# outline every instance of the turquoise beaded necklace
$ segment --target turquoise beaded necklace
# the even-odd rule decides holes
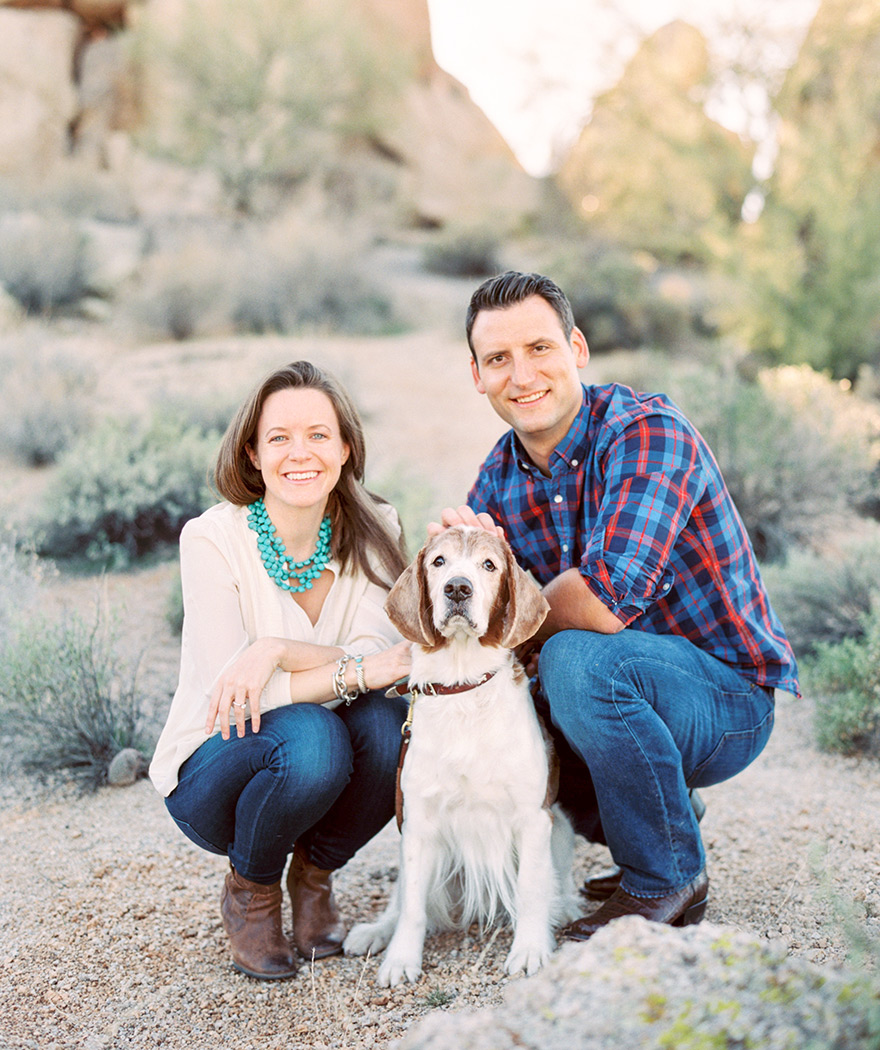
[[[266,571],[278,586],[293,593],[300,593],[312,589],[313,581],[319,577],[330,561],[332,529],[329,516],[325,516],[320,525],[316,549],[310,557],[300,562],[292,562],[287,553],[284,543],[278,536],[265,507],[264,500],[260,498],[250,506],[247,518],[249,527],[256,533],[259,551]],[[296,584],[290,583],[296,579]]]

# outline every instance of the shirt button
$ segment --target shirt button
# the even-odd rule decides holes
[[[563,501],[563,497],[561,494],[557,494],[554,498],[554,502],[558,504],[562,502]]]
[[[563,553],[567,553],[569,549],[569,545],[567,544],[563,544],[561,549]]]
[[[571,461],[571,465],[575,467],[577,466],[579,462],[578,459],[572,459]]]

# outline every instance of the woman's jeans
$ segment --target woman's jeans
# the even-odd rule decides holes
[[[226,855],[239,875],[256,883],[271,884],[280,880],[288,854],[297,842],[306,848],[312,863],[322,869],[338,869],[394,815],[396,767],[406,706],[402,699],[389,699],[380,691],[362,695],[354,704],[329,710],[318,704],[297,703],[263,713],[259,732],[254,734],[248,721],[243,739],[234,734],[225,742],[219,733],[209,738],[181,767],[178,786],[166,799],[167,808],[182,831],[195,843],[211,852]]]
[[[539,660],[540,691],[535,702],[556,739],[561,761],[560,804],[572,813],[575,827],[593,841],[605,841],[622,872],[622,887],[634,896],[661,896],[686,886],[704,867],[706,857],[687,789],[719,783],[741,771],[761,753],[773,728],[773,691],[757,685],[683,638],[626,629],[614,635],[575,630],[559,632],[544,643]]]

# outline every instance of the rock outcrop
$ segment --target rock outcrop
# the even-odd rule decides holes
[[[706,924],[679,930],[633,917],[617,920],[584,945],[566,944],[537,976],[509,984],[502,1007],[449,1013],[436,1011],[411,1029],[397,1045],[400,1050],[608,1050],[612,1047],[652,1050],[673,1047],[758,1047],[768,1050],[813,1046],[836,1050],[870,1050],[875,1047],[878,988],[852,971],[823,968],[786,954],[786,950],[733,929]]]
[[[236,19],[261,18],[271,27],[279,16],[299,19],[310,9],[323,20],[324,33],[314,44],[322,59],[347,46],[344,75],[357,95],[360,70],[372,69],[373,82],[363,86],[364,105],[368,105],[370,93],[383,79],[393,86],[393,97],[384,102],[380,118],[352,135],[343,126],[317,138],[306,173],[307,194],[330,197],[332,206],[353,212],[394,198],[396,222],[431,227],[449,223],[511,226],[539,205],[540,184],[524,172],[504,140],[460,83],[438,67],[432,53],[427,0],[337,0],[335,6],[313,0],[287,5],[265,0],[252,0],[235,12]],[[119,168],[124,178],[156,177],[156,169],[133,157],[129,139],[151,119],[159,143],[177,89],[166,69],[135,67],[124,38],[148,21],[161,36],[173,38],[189,12],[204,10],[206,34],[227,29],[217,25],[224,6],[201,0],[25,0],[0,0],[0,175],[45,176],[72,157],[96,168]],[[302,158],[298,169],[273,168],[278,180],[303,189]],[[323,117],[339,101],[331,96],[315,111]],[[341,77],[328,76],[328,93]]]

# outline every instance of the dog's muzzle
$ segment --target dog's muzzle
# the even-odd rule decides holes
[[[456,576],[447,581],[443,588],[446,604],[444,620],[444,625],[448,625],[450,621],[457,618],[465,621],[473,629],[477,628],[471,616],[470,604],[473,596],[473,584],[466,577]]]

